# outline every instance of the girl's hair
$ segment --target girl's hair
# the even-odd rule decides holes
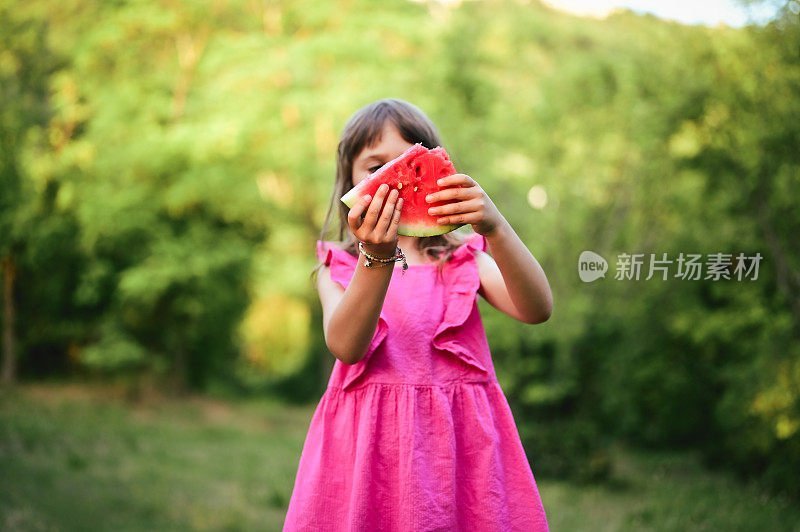
[[[403,138],[411,144],[420,143],[427,148],[432,149],[442,145],[437,129],[431,120],[418,108],[409,102],[394,98],[386,98],[370,103],[352,115],[343,129],[338,146],[337,165],[334,186],[325,220],[320,235],[320,240],[325,240],[330,228],[334,210],[338,213],[338,235],[339,247],[354,256],[358,256],[357,246],[358,242],[349,230],[347,219],[349,208],[339,199],[353,187],[352,173],[354,160],[364,148],[371,146],[380,139],[385,123],[389,121],[396,127]],[[437,258],[437,269],[440,274],[443,265],[449,260],[453,250],[460,246],[465,241],[464,237],[452,232],[442,235],[418,238],[416,242],[417,249],[425,256]],[[322,262],[313,269],[311,276],[315,279]]]

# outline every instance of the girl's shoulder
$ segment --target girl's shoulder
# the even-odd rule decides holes
[[[334,259],[349,263],[357,260],[357,256],[350,253],[346,248],[347,244],[343,242],[317,240],[316,247],[317,256],[319,260],[329,266]]]
[[[478,250],[483,251],[487,251],[487,243],[486,239],[482,234],[476,233],[472,233],[467,236],[464,242],[462,247],[468,248],[473,251]]]
[[[358,257],[349,253],[345,248],[346,244],[341,242],[334,242],[317,240],[316,245],[316,250],[317,256],[321,264],[329,267],[331,279],[339,284],[346,289],[357,265]]]
[[[465,259],[474,257],[477,251],[487,251],[488,247],[486,239],[484,236],[478,233],[472,233],[464,236],[461,243],[452,253],[453,257]]]

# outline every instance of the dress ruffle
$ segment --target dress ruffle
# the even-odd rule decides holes
[[[462,327],[472,314],[478,312],[475,302],[480,285],[480,279],[475,257],[475,251],[487,251],[486,239],[483,235],[475,233],[453,252],[450,261],[443,267],[443,280],[447,285],[447,299],[442,320],[437,329],[432,340],[433,347],[442,352],[455,356],[470,367],[488,376],[489,372],[483,363],[473,356],[464,340],[469,331],[463,331]],[[332,279],[346,289],[351,280],[357,265],[358,257],[354,256],[330,242],[317,241],[317,255],[320,261],[329,266]],[[388,325],[382,310],[375,333],[364,357],[357,364],[347,365],[342,388],[347,388],[366,371],[371,357],[388,335]]]
[[[486,251],[487,247],[485,236],[476,233],[470,236],[463,245],[453,251],[452,257],[445,267],[444,272],[444,280],[448,285],[446,306],[442,321],[435,332],[432,342],[434,347],[440,350],[454,355],[473,368],[485,374],[489,373],[485,366],[471,354],[463,342],[464,334],[459,330],[473,312],[477,312],[475,301],[480,285],[479,271],[475,262],[475,254],[477,250]],[[470,263],[470,267],[458,267],[465,263]]]

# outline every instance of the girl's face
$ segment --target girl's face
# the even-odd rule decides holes
[[[384,164],[399,156],[405,151],[413,145],[404,139],[391,121],[387,120],[383,128],[380,140],[375,142],[372,146],[365,147],[357,156],[353,163],[352,179],[354,187],[377,170]]]

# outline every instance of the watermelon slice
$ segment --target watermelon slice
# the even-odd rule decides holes
[[[403,198],[403,202],[398,230],[398,234],[408,236],[420,237],[440,235],[450,232],[466,224],[465,223],[444,225],[437,222],[438,216],[427,214],[430,207],[452,203],[459,200],[452,200],[430,203],[425,200],[426,195],[443,189],[436,183],[439,178],[457,173],[446,151],[441,146],[430,150],[418,142],[396,158],[384,165],[373,174],[362,181],[341,197],[341,201],[351,208],[365,195],[374,196],[379,186],[385,183],[399,192],[399,198]]]

